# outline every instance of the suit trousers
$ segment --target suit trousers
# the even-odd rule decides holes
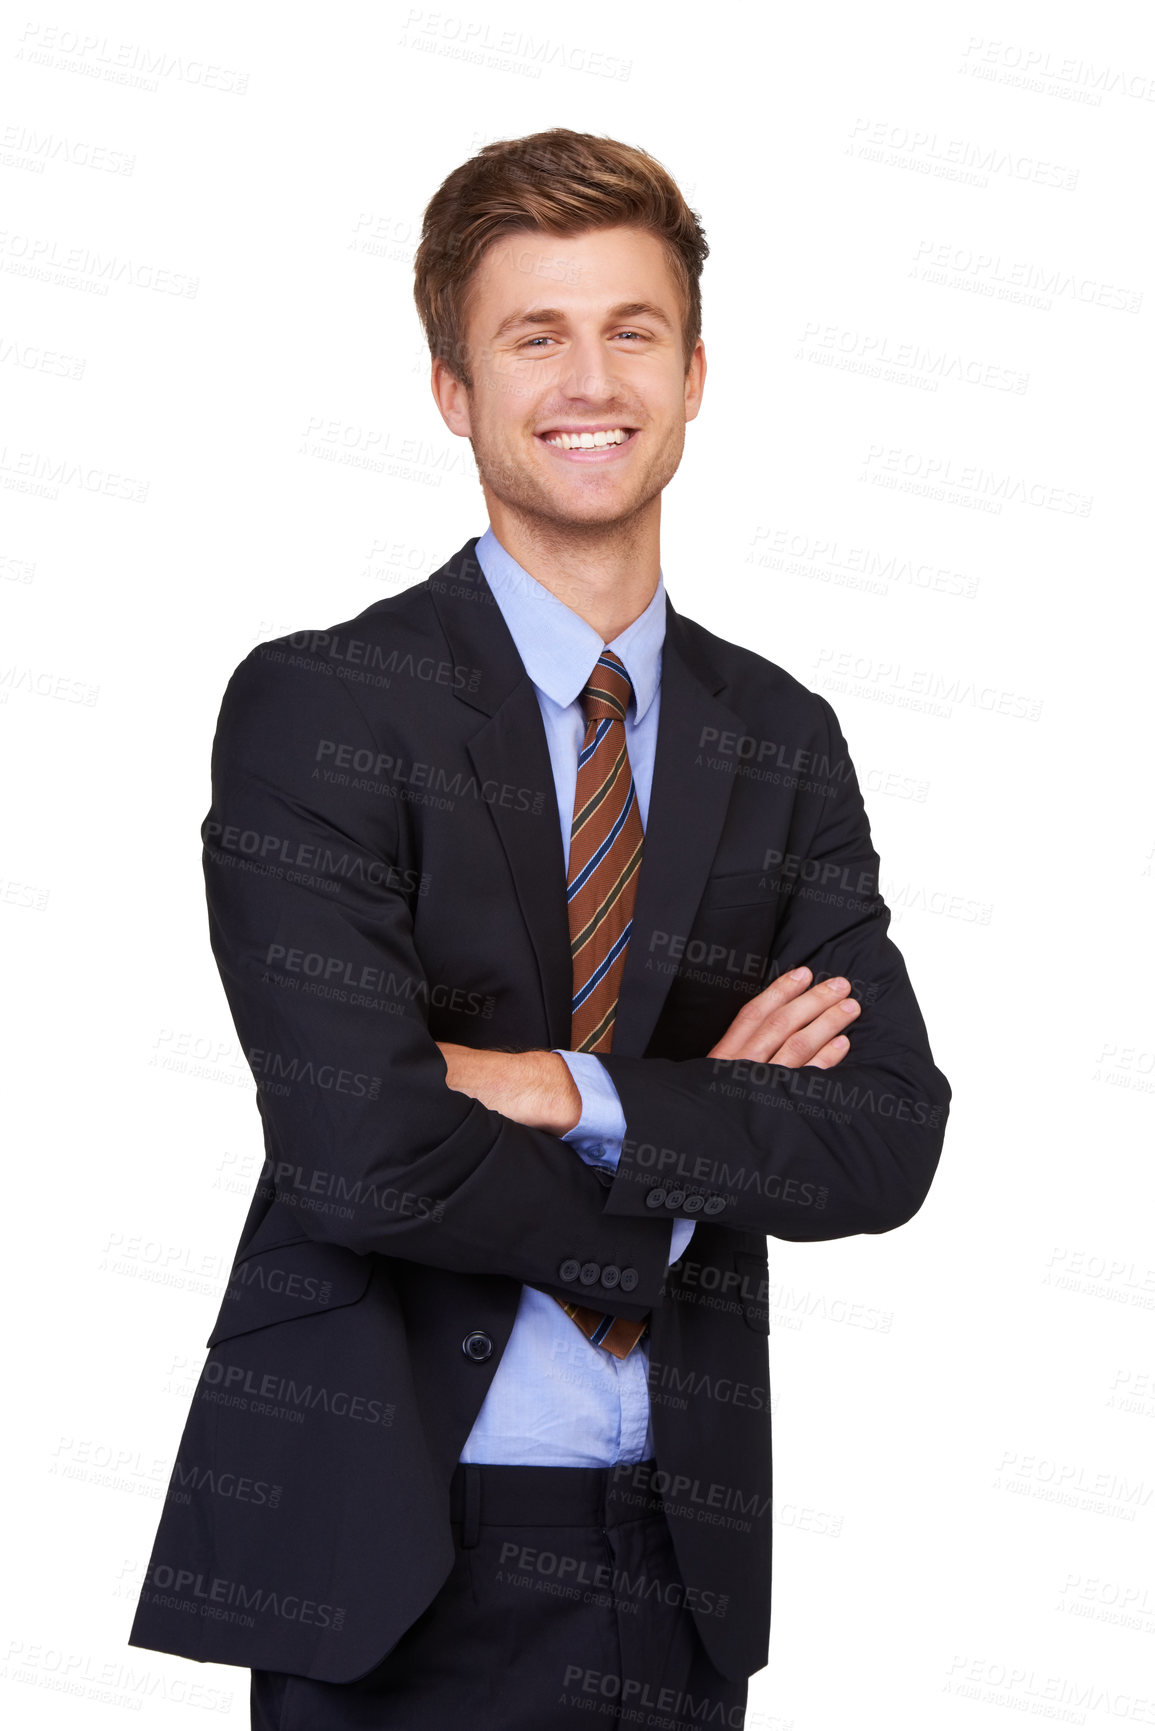
[[[749,1680],[728,1681],[711,1664],[694,1626],[650,1461],[620,1469],[458,1464],[452,1479],[450,1512],[456,1562],[437,1596],[375,1669],[351,1683],[330,1683],[281,1672],[251,1671],[252,1731],[530,1731],[591,1731],[604,1724],[645,1726],[660,1731],[691,1731],[744,1725]],[[698,1594],[699,1608],[711,1608],[714,1596]]]

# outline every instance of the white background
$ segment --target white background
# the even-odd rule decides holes
[[[470,451],[437,417],[412,292],[412,256],[427,198],[483,142],[560,124],[644,145],[673,173],[706,228],[706,400],[665,503],[663,575],[677,609],[774,660],[833,701],[864,784],[893,924],[954,1099],[941,1168],[922,1212],[898,1233],[819,1244],[770,1243],[776,1530],[772,1660],[751,1686],[750,1731],[943,1731],[1024,1723],[1155,1724],[1155,1262],[1150,1143],[1155,1064],[1148,920],[1155,888],[1149,737],[1152,255],[1155,39],[1135,4],[707,8],[687,35],[663,4],[442,11],[360,2],[323,9],[60,5],[3,25],[0,317],[0,712],[11,779],[0,859],[0,928],[6,941],[6,1508],[23,1548],[6,1569],[3,1652],[13,1725],[194,1727],[212,1698],[229,1724],[247,1727],[247,1673],[125,1647],[134,1598],[261,1154],[254,1096],[207,943],[199,842],[217,707],[230,670],[259,639],[340,620],[426,576],[487,521]]]

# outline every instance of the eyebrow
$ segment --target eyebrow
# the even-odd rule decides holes
[[[498,326],[493,337],[494,341],[513,330],[529,326],[566,322],[566,314],[561,308],[537,307],[517,311],[507,316]],[[673,324],[667,314],[657,305],[643,301],[633,301],[619,304],[609,309],[607,316],[610,322],[618,322],[624,319],[636,319],[647,318],[661,324],[669,331],[673,331]]]

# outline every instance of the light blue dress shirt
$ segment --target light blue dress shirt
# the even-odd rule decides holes
[[[524,1285],[512,1334],[460,1459],[468,1463],[604,1466],[647,1459],[654,1453],[648,1389],[649,1342],[643,1339],[623,1361],[592,1345],[551,1296]],[[628,670],[635,694],[626,717],[627,746],[643,828],[648,815],[659,716],[661,655],[665,631],[665,589],[660,569],[656,591],[644,611],[607,646],[595,629],[526,572],[503,547],[489,527],[477,542],[476,555],[537,694],[551,760],[567,871],[578,757],[586,727],[579,697],[604,646],[613,649]],[[581,1118],[564,1138],[587,1163],[616,1169],[626,1125],[617,1091],[595,1054],[560,1051],[581,1094]],[[672,1222],[671,1263],[683,1254],[695,1228],[693,1220]]]

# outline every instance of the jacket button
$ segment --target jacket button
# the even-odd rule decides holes
[[[650,1190],[647,1194],[645,1200],[647,1207],[654,1208],[660,1207],[664,1204],[666,1197],[666,1193],[664,1188],[659,1187]]]
[[[608,1288],[613,1288],[620,1282],[622,1270],[616,1265],[610,1264],[604,1267],[601,1274],[601,1283]]]
[[[464,1339],[462,1343],[462,1350],[466,1357],[475,1362],[484,1362],[492,1356],[493,1344],[489,1335],[481,1331],[471,1331]]]
[[[726,1200],[723,1196],[717,1195],[712,1195],[706,1198],[703,1211],[707,1214],[715,1214],[723,1210],[726,1205]]]
[[[620,1279],[620,1287],[623,1292],[630,1292],[638,1286],[639,1278],[637,1270],[632,1267],[626,1267],[621,1270]]]
[[[595,1261],[590,1261],[580,1266],[579,1279],[582,1285],[588,1286],[597,1282],[601,1273],[601,1267]]]
[[[665,1206],[670,1209],[676,1209],[683,1206],[685,1199],[685,1192],[680,1190],[675,1189],[667,1192],[665,1200]]]
[[[581,1270],[581,1265],[576,1258],[570,1258],[562,1263],[559,1270],[560,1279],[566,1284],[571,1284],[577,1281]]]
[[[689,1214],[695,1213],[703,1209],[705,1202],[705,1198],[700,1194],[695,1193],[686,1196],[684,1204],[684,1211]]]

